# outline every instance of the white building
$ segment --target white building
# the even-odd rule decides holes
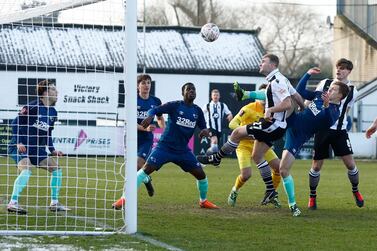
[[[2,96],[0,100],[0,119],[7,123],[16,116],[20,108],[29,101],[30,97],[35,98],[35,84],[42,79],[55,80],[59,93],[56,107],[59,113],[59,124],[67,126],[94,126],[110,120],[112,125],[116,121],[121,122],[125,116],[123,75],[124,35],[122,27],[66,24],[22,25],[10,24],[0,26],[0,73]],[[153,93],[164,102],[181,99],[181,86],[187,82],[193,82],[197,88],[197,98],[195,102],[200,106],[208,102],[210,89],[218,88],[222,94],[222,101],[226,102],[234,114],[243,104],[233,101],[229,94],[232,90],[232,83],[236,80],[252,90],[264,82],[265,78],[258,73],[260,60],[264,50],[255,31],[223,30],[218,40],[212,43],[205,42],[199,35],[199,28],[169,27],[147,27],[145,35],[139,29],[137,51],[139,72],[145,71],[152,76],[154,83]]]

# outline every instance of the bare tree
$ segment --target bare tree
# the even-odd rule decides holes
[[[208,22],[212,22],[220,24],[220,15],[222,11],[222,6],[215,0],[169,0],[168,3],[174,10],[176,15],[178,25],[179,24],[186,25],[190,25],[201,26]]]
[[[248,29],[261,29],[259,37],[266,51],[272,53],[277,54],[281,60],[280,70],[290,77],[299,77],[305,70],[301,65],[310,66],[317,62],[324,72],[331,72],[332,69],[324,69],[323,65],[328,66],[330,61],[331,49],[329,41],[331,41],[329,30],[320,26],[320,16],[311,9],[302,6],[287,4],[281,4],[251,5],[239,6],[225,5],[219,1],[213,0],[168,0],[167,5],[172,8],[174,17],[166,18],[171,22],[174,18],[179,25],[188,26],[196,25],[200,26],[208,22],[216,23],[221,29],[225,28]]]
[[[161,25],[169,25],[169,19],[167,14],[163,5],[153,5],[148,7],[146,10],[145,17],[145,22],[146,24]],[[138,15],[142,17],[137,19],[141,21],[144,19],[143,14],[144,13],[138,13],[140,14]]]
[[[43,15],[39,17],[33,17],[33,18],[28,20],[24,20],[24,22],[41,23],[56,23],[58,22],[58,18],[60,14],[60,12],[53,12],[53,13],[45,15]],[[33,0],[31,1],[24,1],[21,5],[21,9],[23,10],[38,7],[46,5],[46,1],[40,0]]]

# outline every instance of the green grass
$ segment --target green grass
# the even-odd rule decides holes
[[[208,165],[205,170],[209,180],[209,199],[222,208],[218,210],[200,209],[198,205],[198,193],[195,180],[190,174],[185,173],[177,166],[170,164],[163,167],[160,171],[153,174],[153,182],[156,192],[154,197],[149,198],[143,185],[139,192],[138,232],[155,239],[185,250],[299,250],[370,250],[375,248],[377,215],[376,162],[368,161],[357,161],[360,172],[360,191],[364,194],[365,208],[356,207],[351,191],[345,168],[339,160],[326,161],[321,174],[321,181],[318,190],[318,210],[309,212],[306,208],[308,196],[308,171],[311,161],[296,161],[292,170],[296,188],[296,198],[299,206],[302,210],[302,216],[297,218],[292,217],[288,208],[286,196],[281,185],[278,190],[283,207],[279,209],[258,205],[264,193],[264,185],[256,168],[253,168],[253,176],[240,191],[236,207],[232,208],[226,204],[227,197],[239,171],[236,160],[226,159],[218,169]],[[74,175],[86,178],[80,180],[80,189],[62,189],[65,197],[69,191],[85,198],[85,186],[91,187],[97,184],[89,178],[108,176],[108,180],[115,180],[114,184],[97,183],[102,189],[90,191],[90,196],[97,196],[98,202],[91,201],[86,204],[91,210],[85,210],[84,206],[74,209],[71,213],[75,215],[97,216],[102,225],[105,217],[108,225],[118,227],[121,222],[121,212],[105,210],[119,194],[113,194],[121,188],[120,178],[116,176],[119,166],[115,163],[116,171],[111,171],[111,161],[100,161],[96,163],[90,160],[90,165],[96,168],[87,173],[84,168],[85,161],[66,163],[70,166],[79,166],[75,172],[69,171],[70,176]],[[154,246],[125,235],[117,235],[109,237],[83,237],[55,238],[39,237],[39,243],[69,243],[84,249],[99,249],[113,247],[117,245],[142,250],[157,250]],[[9,196],[5,191],[7,182],[12,187],[15,176],[8,178],[4,175],[8,170],[15,175],[15,170],[5,168],[5,159],[0,159],[0,195],[7,200]],[[56,224],[57,217],[39,208],[31,208],[31,214],[45,217],[38,225],[43,226],[51,224],[53,229]],[[15,219],[20,223],[24,223],[21,217],[4,217],[7,213],[0,211],[0,226],[3,230],[8,223],[15,224]],[[40,178],[38,182],[46,187],[39,189],[39,196],[44,197],[37,202],[44,206],[48,201],[46,178]],[[69,206],[76,207],[81,199],[75,200],[71,198],[67,201]],[[30,196],[37,192],[34,187],[27,191]],[[29,220],[27,224],[36,225],[35,220]],[[31,177],[30,183],[35,185],[37,181]],[[76,181],[72,178],[69,182],[73,186]],[[68,222],[79,225],[84,222]],[[43,175],[42,169],[39,175]],[[85,226],[79,226],[82,230]]]

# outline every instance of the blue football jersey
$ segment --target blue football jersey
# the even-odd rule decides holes
[[[300,79],[297,89],[298,92],[303,98],[311,101],[307,107],[302,112],[298,113],[294,113],[287,119],[288,127],[302,128],[300,130],[308,134],[313,134],[321,130],[328,129],[335,123],[339,116],[339,105],[330,103],[328,108],[323,107],[322,91],[312,91],[306,90],[306,85],[307,81],[310,77],[310,74],[305,74],[302,79]]]
[[[184,101],[172,101],[174,102],[169,102],[158,107],[148,111],[148,116],[149,116],[161,113],[162,114],[168,114],[168,118],[167,125],[162,136],[161,137],[158,144],[166,148],[168,148],[174,151],[185,151],[189,150],[188,145],[189,140],[193,135],[196,127],[202,130],[206,128],[206,125],[204,115],[200,107],[194,104],[190,105],[185,104]]]
[[[39,100],[36,101],[32,102],[22,108],[18,115],[12,122],[12,137],[10,143],[10,147],[14,146],[19,143],[24,144],[28,149],[29,152],[33,149],[45,149],[48,145],[50,152],[55,150],[53,146],[51,134],[55,123],[57,119],[57,110],[53,107],[47,107]]]
[[[161,102],[159,98],[150,95],[148,99],[144,99],[139,96],[141,95],[138,95],[137,104],[137,123],[140,124],[147,116],[147,111],[151,109],[161,105]],[[152,142],[153,140],[153,133],[151,132],[142,131],[138,131],[138,145],[139,145],[144,142],[148,141]],[[156,115],[161,116],[161,113]]]

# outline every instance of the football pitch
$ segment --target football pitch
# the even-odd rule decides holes
[[[155,192],[154,197],[148,197],[145,187],[141,187],[139,192],[138,231],[142,235],[183,250],[337,250],[370,250],[375,249],[377,237],[376,225],[377,219],[377,200],[376,195],[377,161],[356,161],[360,172],[360,183],[359,188],[365,199],[365,207],[359,208],[355,205],[345,167],[339,160],[327,160],[321,173],[321,181],[318,188],[317,211],[310,211],[306,209],[309,191],[308,184],[308,172],[311,161],[296,161],[291,172],[295,181],[297,203],[302,212],[302,216],[296,218],[292,217],[287,205],[287,200],[282,184],[278,190],[282,208],[276,209],[272,205],[262,206],[258,203],[263,198],[264,186],[257,169],[253,167],[253,176],[241,190],[234,208],[227,205],[227,197],[239,171],[236,159],[225,159],[219,169],[209,165],[205,168],[209,181],[208,199],[222,208],[218,210],[200,209],[198,203],[198,192],[194,178],[171,163],[152,175]],[[24,239],[31,245],[39,244],[41,248],[49,244],[58,244],[70,245],[74,248],[93,250],[131,248],[135,250],[164,250],[164,249],[130,236],[117,234],[109,236],[96,237],[92,236],[74,237],[28,237]],[[89,207],[98,206],[98,221],[122,221],[121,211],[103,213],[102,209],[111,205],[104,205],[103,200]],[[5,195],[3,183],[13,187],[14,176],[11,180],[6,175],[5,158],[0,158],[1,169],[0,174],[1,189],[0,194]],[[6,198],[2,198],[0,225],[14,224],[15,217],[5,217],[5,204],[10,195]],[[0,237],[0,242],[22,241],[22,238]],[[95,215],[84,208],[72,210],[77,214]],[[78,168],[77,175],[85,177],[88,175],[83,168]],[[78,190],[77,195],[80,199],[85,198],[85,190]],[[39,223],[44,227],[48,224],[56,224],[56,221],[46,221]],[[104,168],[101,161],[96,165],[97,169]],[[75,205],[72,198],[67,205],[71,207]],[[108,198],[118,197],[104,192]],[[75,222],[80,230],[80,220]],[[49,190],[46,186],[39,189]],[[111,186],[112,191],[119,189]],[[87,163],[82,163],[69,163],[80,165]],[[32,175],[30,182],[35,182]],[[121,184],[121,176],[117,178]],[[23,222],[19,216],[18,221]],[[43,200],[42,205],[47,204]]]

